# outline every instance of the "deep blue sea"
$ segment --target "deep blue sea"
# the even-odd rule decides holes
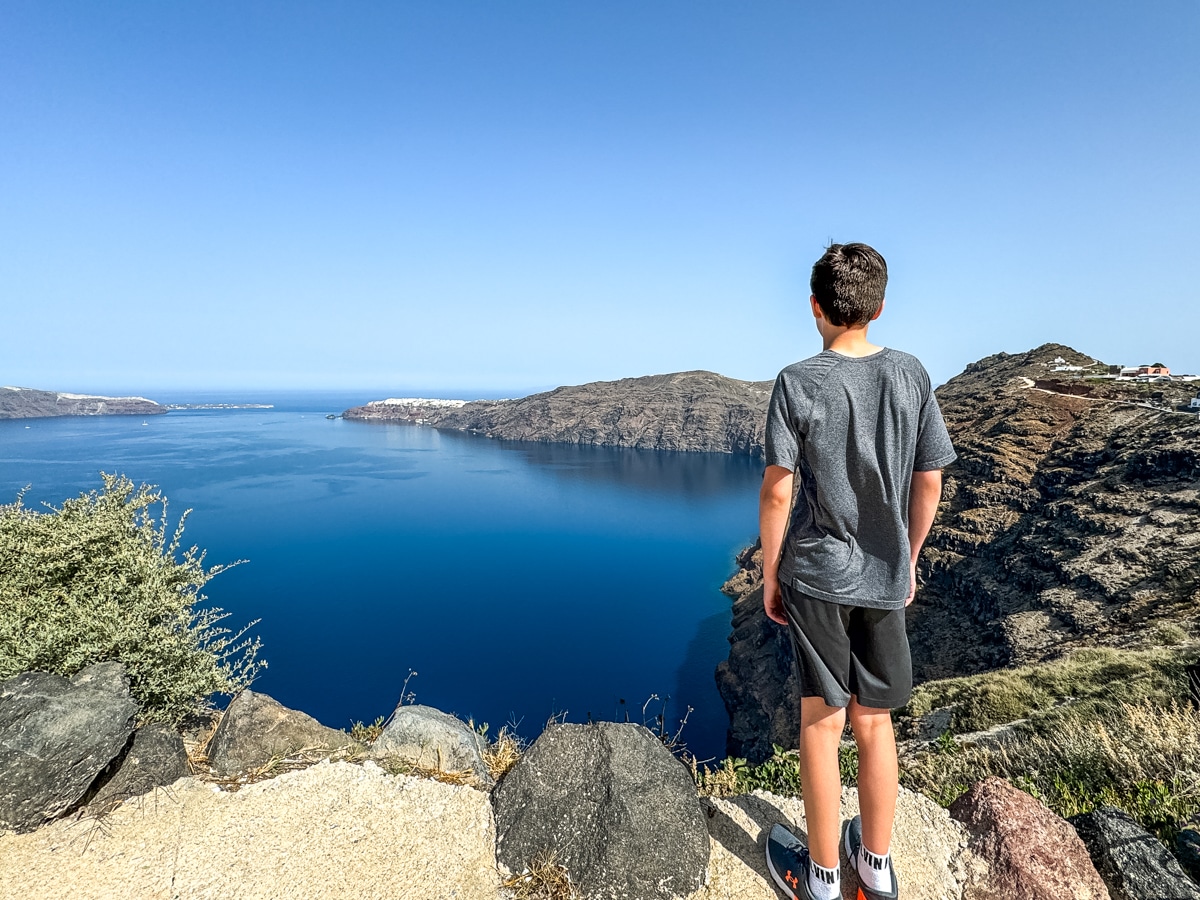
[[[407,675],[416,700],[490,725],[493,732],[507,722],[533,737],[550,716],[642,721],[645,701],[658,694],[673,725],[692,707],[682,738],[700,758],[723,756],[727,719],[714,683],[714,666],[726,656],[731,606],[718,587],[734,569],[733,555],[754,538],[761,462],[741,457],[501,442],[426,428],[325,419],[371,395],[155,395],[160,402],[274,402],[276,409],[175,411],[163,416],[0,421],[0,502],[7,503],[27,484],[26,504],[53,503],[99,486],[102,469],[162,487],[173,519],[190,507],[184,542],[207,549],[209,564],[248,560],[208,583],[209,602],[232,613],[226,624],[239,626],[255,618],[269,667],[253,686],[338,728],[391,713]],[[645,715],[651,724],[663,705],[652,700]]]

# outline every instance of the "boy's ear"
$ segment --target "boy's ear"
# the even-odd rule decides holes
[[[886,303],[886,299],[880,302],[881,303],[879,308],[875,314],[871,317],[870,321],[874,321],[883,313],[884,307]]]
[[[815,295],[810,295],[810,302],[813,314],[815,318],[820,319],[824,318],[823,313]]]

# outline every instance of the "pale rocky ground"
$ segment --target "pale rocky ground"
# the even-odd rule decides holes
[[[475,789],[407,776],[389,776],[371,763],[326,762],[230,792],[188,777],[145,797],[132,799],[102,819],[63,819],[29,834],[0,833],[0,898],[27,900],[68,897],[80,900],[190,898],[306,898],[403,898],[505,898],[494,856],[494,831],[488,794]],[[800,801],[759,792],[734,798],[703,800],[713,845],[707,882],[692,900],[771,900],[780,896],[766,874],[762,848],[763,829],[781,820],[802,834],[804,820]],[[960,900],[966,880],[979,865],[965,848],[965,833],[943,810],[919,795],[901,792],[893,849],[906,897],[916,900]],[[857,812],[857,794],[848,788],[842,799],[845,817]],[[848,898],[854,881],[845,881]]]

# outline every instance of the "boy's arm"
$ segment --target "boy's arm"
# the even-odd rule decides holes
[[[914,471],[911,480],[908,523],[908,532],[910,547],[910,590],[905,602],[905,606],[911,604],[915,596],[916,586],[916,571],[917,561],[924,542],[933,523],[941,496],[942,484],[942,473],[940,468],[926,471]]]
[[[759,525],[763,556],[764,596],[764,608],[768,617],[779,624],[787,624],[782,603],[778,579],[778,568],[792,500],[793,472],[781,466],[769,465],[765,470],[760,495]]]

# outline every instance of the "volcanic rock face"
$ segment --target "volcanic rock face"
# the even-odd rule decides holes
[[[696,371],[563,387],[517,400],[475,401],[463,404],[423,400],[377,402],[345,411],[345,419],[425,424],[503,439],[667,450],[733,453],[762,455],[766,411],[773,383],[740,381],[708,372]]]
[[[167,413],[167,408],[153,401],[138,397],[109,397],[85,395],[11,387],[0,387],[0,419],[66,416],[123,415],[155,415]]]
[[[1021,355],[997,354],[973,364],[936,392],[960,460],[946,469],[943,502],[921,558],[918,594],[908,613],[915,677],[920,681],[1045,660],[1077,646],[1137,644],[1152,626],[1165,622],[1194,629],[1200,607],[1200,418],[1177,410],[1196,384],[1157,385],[1087,378],[1057,369],[1063,365],[1082,366],[1085,374],[1108,368],[1063,345],[1048,344]],[[791,672],[791,648],[780,628],[767,620],[761,606],[761,555],[742,554],[739,571],[725,589],[735,597],[730,656],[718,669],[717,682],[732,720],[729,753],[754,758],[769,755],[771,737],[793,733],[796,699],[790,685],[770,690],[755,682],[771,673]]]
[[[1143,405],[1149,385],[1053,377],[1054,359],[1085,366],[1091,360],[1062,345],[1047,345],[1020,356],[995,355],[973,365],[937,392],[961,460],[947,470],[942,511],[922,554],[924,583],[914,606],[910,629],[917,675],[922,679],[967,673],[1002,665],[1036,662],[1080,645],[1129,645],[1150,625],[1166,620],[1187,626],[1195,622],[1200,606],[1200,420],[1195,416]],[[1093,386],[1107,398],[1071,396]],[[1127,392],[1123,401],[1111,399],[1123,385]]]

